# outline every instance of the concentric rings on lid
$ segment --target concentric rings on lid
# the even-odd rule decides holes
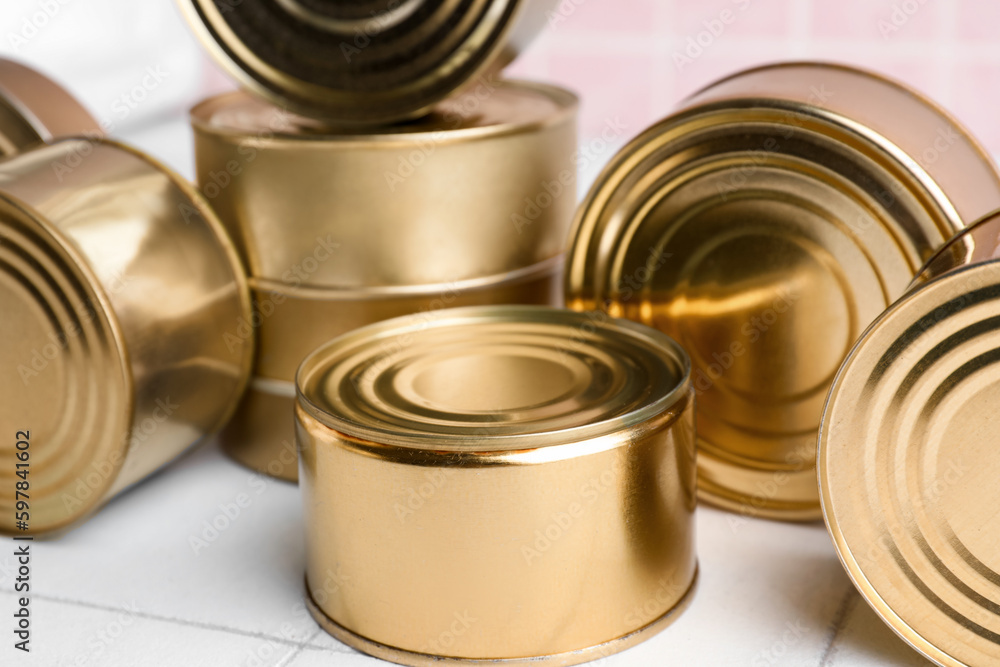
[[[453,309],[392,320],[348,334],[318,349],[301,364],[297,380],[300,398],[312,417],[347,435],[416,448],[430,440],[435,450],[461,450],[471,445],[502,450],[563,443],[604,435],[648,420],[687,393],[688,370],[686,355],[671,339],[648,328],[596,314],[583,314],[542,307],[501,306]]]
[[[412,0],[367,2],[363,3],[323,0],[184,0],[182,6],[208,50],[247,88],[278,104],[308,116],[345,123],[380,124],[417,117],[460,88],[474,84],[478,77],[495,72],[512,59],[545,24],[545,8],[554,3],[535,0]]]
[[[93,509],[114,483],[128,443],[133,410],[133,381],[120,324],[111,309],[99,280],[67,239],[16,200],[0,192],[0,311],[5,322],[0,329],[0,359],[7,384],[0,394],[0,421],[6,428],[25,432],[29,445],[32,526],[40,531],[58,528]],[[0,530],[12,531],[17,498],[13,481],[0,492],[0,508],[5,518],[0,524]],[[8,437],[0,446],[0,457],[12,463],[5,475],[14,475],[15,443]],[[78,484],[85,484],[89,492],[82,499],[74,496]],[[100,472],[90,466],[95,461],[101,464]]]

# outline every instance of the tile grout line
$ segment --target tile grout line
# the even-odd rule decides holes
[[[319,634],[321,629],[316,630],[304,642],[300,642],[282,637],[220,625],[138,611],[126,611],[129,615],[147,620],[159,621],[194,628],[219,632],[283,644],[301,649],[308,648],[339,653],[329,647],[316,644],[307,644]],[[123,609],[118,607],[42,594],[32,593],[32,599],[36,599],[96,610],[117,613],[123,613]],[[5,588],[0,588],[0,592],[15,594],[15,592]]]
[[[825,647],[817,667],[831,667],[835,652],[836,643],[850,613],[857,601],[859,597],[853,585],[849,585],[846,593],[837,608],[832,623],[832,627]]]
[[[297,644],[294,649],[284,656],[274,667],[284,667],[292,663],[297,656],[307,647],[316,649],[322,648],[309,643],[322,631],[322,628],[318,628],[302,642]],[[321,650],[328,650],[324,648]]]

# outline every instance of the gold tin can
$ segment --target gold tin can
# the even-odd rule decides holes
[[[870,73],[832,64],[788,63],[744,71],[712,85],[691,97],[682,109],[637,137],[603,171],[577,214],[567,269],[567,303],[574,309],[600,309],[651,325],[676,339],[692,356],[692,383],[698,395],[699,493],[705,501],[748,515],[807,521],[821,517],[815,472],[816,436],[826,395],[836,371],[861,331],[904,291],[925,260],[961,226],[1000,205],[1000,182],[993,164],[976,141],[941,109],[899,84]]]
[[[938,664],[950,667],[999,664],[1000,660],[1000,476],[1000,435],[996,423],[1000,384],[1000,213],[995,213],[954,238],[926,266],[908,294],[888,309],[862,336],[836,378],[829,396],[819,439],[819,473],[824,515],[839,555],[856,587],[880,616],[909,644]]]
[[[102,134],[99,124],[73,96],[58,84],[39,72],[15,61],[0,57],[0,157],[7,157],[19,152],[48,142],[56,138],[74,135],[98,136]]]
[[[471,0],[460,3],[449,0],[379,0],[364,3],[328,2],[313,0],[179,0],[183,12],[206,49],[245,89],[268,101],[306,116],[341,123],[379,125],[419,117],[447,98],[502,70],[546,24],[546,12],[555,5],[554,0]]]
[[[139,152],[108,140],[66,139],[0,162],[0,307],[5,323],[0,329],[0,364],[5,382],[0,389],[0,423],[5,428],[0,451],[0,532],[19,532],[14,509],[31,517],[26,533],[37,534],[64,528],[79,522],[119,492],[148,475],[224,424],[234,409],[246,383],[252,360],[252,340],[224,341],[224,329],[237,317],[250,317],[250,299],[244,271],[225,231],[193,186]]]
[[[594,314],[542,307],[504,306],[445,310],[428,317],[401,318],[357,330],[318,349],[303,362],[297,376],[297,437],[306,526],[308,604],[319,625],[348,645],[381,658],[409,665],[510,663],[570,665],[616,652],[645,639],[672,621],[690,598],[697,572],[693,538],[695,498],[693,401],[687,356],[673,340],[647,327]]]
[[[221,434],[220,440],[225,451],[237,461],[255,470],[292,482],[298,480],[298,464],[294,446],[294,378],[299,364],[311,352],[331,339],[366,325],[404,315],[419,314],[428,317],[441,309],[481,305],[521,304],[558,306],[562,304],[562,258],[558,257],[526,269],[499,276],[442,285],[400,288],[345,289],[339,290],[278,284],[251,278],[251,292],[254,302],[254,316],[251,322],[238,322],[228,335],[247,337],[254,327],[257,337],[256,376],[234,418]]]
[[[313,121],[294,116],[239,92],[210,99],[193,109],[198,182],[243,251],[252,277],[336,288],[431,284],[482,278],[530,266],[563,253],[575,205],[576,97],[565,90],[537,84],[497,82],[480,99],[473,95],[448,101],[422,121],[367,133],[329,132]]]

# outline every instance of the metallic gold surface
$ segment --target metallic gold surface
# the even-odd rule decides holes
[[[233,419],[219,437],[223,448],[232,458],[253,469],[290,481],[297,481],[298,473],[293,443],[294,376],[299,364],[312,351],[333,338],[363,326],[398,316],[423,313],[428,317],[441,309],[479,305],[520,304],[562,306],[562,258],[555,258],[518,272],[472,281],[407,288],[333,290],[274,284],[250,278],[255,316],[248,326],[256,325],[257,353],[254,373],[258,375]],[[245,332],[234,329],[230,336]]]
[[[423,121],[369,132],[330,133],[313,121],[294,116],[238,92],[210,99],[192,110],[199,184],[242,249],[251,276],[273,281],[338,288],[428,284],[482,278],[534,265],[563,253],[575,204],[576,98],[570,92],[537,84],[498,81],[483,95],[452,99]]]
[[[223,333],[232,322],[250,317],[250,301],[244,271],[221,225],[193,187],[146,156],[110,141],[69,139],[0,162],[0,309],[5,324],[0,329],[0,420],[5,432],[0,444],[0,531],[14,531],[16,430],[30,431],[30,534],[59,530],[78,522],[117,493],[145,477],[224,424],[235,407],[248,378],[252,357],[252,337],[225,340]]]
[[[994,215],[957,237],[929,263],[911,291],[887,310],[863,335],[838,374],[828,399],[819,438],[819,477],[824,515],[839,555],[855,585],[875,611],[909,644],[938,664],[953,667],[1000,663],[1000,484],[1000,436],[995,423],[1000,398],[1000,217]]]
[[[516,664],[544,665],[548,667],[559,667],[578,664],[607,657],[636,645],[663,630],[677,619],[686,609],[694,596],[697,586],[697,574],[695,580],[674,607],[654,621],[631,633],[591,648],[534,658],[487,659],[445,657],[408,651],[378,643],[352,632],[326,615],[308,590],[306,606],[319,625],[330,634],[345,644],[363,652],[381,659],[399,664],[427,667],[444,664],[450,666],[465,665],[472,667],[479,665]],[[443,633],[438,647],[450,642],[451,630],[450,625],[448,630]],[[459,615],[455,620],[460,623],[455,628],[464,629],[463,617]]]
[[[39,72],[14,61],[0,58],[0,157],[7,157],[23,150],[37,146],[59,137],[78,135],[98,136],[102,134],[99,124],[75,98],[58,84]]]
[[[232,459],[251,470],[293,483],[298,482],[298,456],[294,442],[294,415],[295,391],[294,382],[253,378],[233,417],[220,433],[219,442],[224,452]]]
[[[567,303],[574,309],[600,309],[654,326],[675,338],[692,356],[692,382],[698,395],[699,487],[704,500],[745,514],[792,520],[820,518],[815,476],[815,441],[824,399],[838,367],[863,329],[903,292],[925,259],[961,226],[1000,205],[1000,184],[994,166],[973,138],[943,111],[899,85],[869,73],[835,65],[793,63],[740,72],[697,93],[675,114],[643,133],[617,155],[599,178],[577,214],[567,269]]]
[[[633,323],[559,309],[509,306],[443,310],[430,317],[402,318],[358,330],[324,346],[304,361],[298,373],[296,418],[307,535],[307,582],[312,610],[321,626],[357,649],[405,664],[426,665],[441,657],[474,664],[500,660],[517,663],[574,664],[626,648],[660,629],[685,604],[696,575],[693,533],[695,474],[692,399],[686,354],[668,337]]]
[[[180,0],[181,9],[206,49],[247,90],[271,102],[306,116],[344,123],[380,125],[421,116],[455,92],[489,79],[524,48],[546,23],[546,12],[556,3],[552,0],[412,0],[357,3],[305,0]]]

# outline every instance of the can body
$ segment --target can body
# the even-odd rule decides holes
[[[835,65],[791,63],[740,72],[693,95],[677,113],[644,132],[617,156],[598,179],[577,215],[567,270],[567,304],[576,309],[598,308],[654,326],[679,341],[693,358],[693,385],[698,393],[699,483],[703,499],[743,514],[797,520],[821,517],[815,477],[815,441],[825,396],[836,371],[861,331],[904,291],[925,260],[961,226],[1000,204],[1000,180],[991,161],[971,136],[940,109],[909,90],[873,74]]]
[[[476,94],[454,99],[427,120],[373,132],[333,132],[236,92],[209,100],[192,110],[199,184],[240,246],[252,276],[270,281],[339,288],[402,285],[427,285],[482,278],[528,267],[563,253],[575,203],[576,98],[566,91],[542,85],[498,82]]]
[[[249,293],[241,264],[219,221],[191,186],[136,151],[105,140],[64,140],[2,162],[0,250],[4,254],[1,298],[12,325],[4,328],[3,360],[20,382],[7,386],[2,411],[4,425],[22,422],[37,444],[32,473],[32,531],[40,533],[73,525],[127,486],[139,481],[223,425],[231,415],[246,384],[252,360],[252,340],[226,341],[223,335],[230,322],[250,316]],[[4,530],[12,530],[13,498],[4,496]],[[16,453],[3,449],[3,459]]]
[[[294,445],[294,376],[299,364],[313,350],[330,339],[366,325],[404,315],[423,314],[428,317],[443,309],[479,305],[521,304],[559,306],[562,301],[562,260],[558,257],[521,271],[480,280],[402,290],[395,289],[339,290],[296,287],[251,279],[251,292],[254,303],[254,318],[231,336],[256,328],[257,348],[254,379],[233,419],[220,435],[222,446],[231,457],[249,467],[289,481],[297,481],[298,467]]]
[[[304,362],[298,377],[297,430],[307,531],[307,583],[311,611],[325,629],[359,650],[405,664],[424,665],[439,660],[572,664],[622,650],[664,627],[687,602],[697,573],[693,544],[694,480],[692,398],[680,349],[664,338],[640,353],[630,346],[645,332],[551,309],[506,307],[444,310],[431,322],[405,317],[355,332],[317,351]],[[337,426],[339,416],[370,404],[375,412],[398,411],[398,422],[365,421],[363,434],[351,435]],[[620,397],[632,416],[604,420],[613,397]],[[482,385],[461,382],[488,367],[501,369]],[[649,362],[636,376],[616,362],[626,357]],[[578,361],[589,358],[616,380],[588,372]],[[590,357],[599,338],[609,357]],[[353,389],[340,381],[360,373]],[[364,338],[383,337],[366,350]],[[354,367],[348,355],[366,358]],[[345,365],[326,362],[338,355]],[[409,403],[420,395],[426,404]]]

